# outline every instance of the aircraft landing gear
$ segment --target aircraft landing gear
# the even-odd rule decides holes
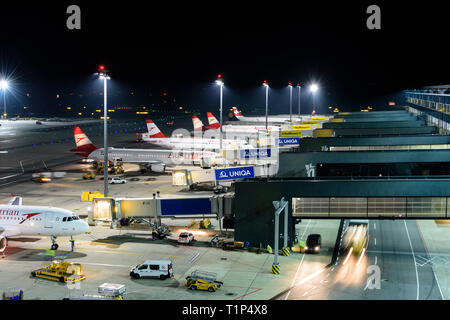
[[[73,252],[75,247],[75,241],[71,235],[70,243],[71,241],[71,252]]]
[[[51,250],[57,250],[59,246],[56,242],[56,238],[55,236],[51,236],[52,246],[51,245]]]

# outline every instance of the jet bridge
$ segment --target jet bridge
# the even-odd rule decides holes
[[[159,220],[163,218],[215,218],[220,219],[225,216],[232,216],[233,212],[233,206],[234,194],[226,194],[218,196],[172,197],[132,198],[93,198],[93,210],[89,213],[88,218],[90,223],[96,221],[106,221],[110,222],[117,221],[123,218],[143,218]]]

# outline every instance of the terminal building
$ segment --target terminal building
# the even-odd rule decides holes
[[[388,111],[340,113],[315,132],[314,137],[302,138],[299,148],[279,154],[279,171],[276,177],[244,180],[236,183],[234,211],[235,241],[249,241],[254,246],[274,245],[274,202],[283,198],[288,201],[288,242],[294,241],[296,221],[303,218],[336,219],[450,219],[449,201],[450,197],[450,86],[447,88],[427,88],[423,90],[405,91],[404,107],[394,107]],[[283,231],[280,227],[279,238],[283,242]],[[280,226],[284,225],[284,217],[280,214]]]

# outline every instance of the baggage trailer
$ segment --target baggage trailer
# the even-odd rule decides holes
[[[223,282],[216,280],[217,276],[216,273],[197,270],[192,272],[190,276],[186,277],[185,287],[192,290],[206,290],[210,292],[214,292],[223,285]]]

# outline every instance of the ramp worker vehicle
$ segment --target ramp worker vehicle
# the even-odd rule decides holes
[[[130,276],[135,279],[144,278],[148,277],[151,278],[158,278],[162,280],[168,278],[173,277],[173,266],[171,260],[146,260],[146,261],[138,265],[130,270]]]
[[[57,281],[65,283],[69,282],[72,283],[86,279],[86,276],[81,273],[82,269],[81,264],[64,261],[60,261],[54,260],[49,264],[45,264],[39,269],[35,270],[31,272],[31,276],[45,279]]]
[[[186,277],[185,287],[192,290],[206,290],[210,292],[214,292],[223,285],[223,282],[216,280],[217,276],[217,273],[196,270],[196,271],[192,272],[190,276]]]

